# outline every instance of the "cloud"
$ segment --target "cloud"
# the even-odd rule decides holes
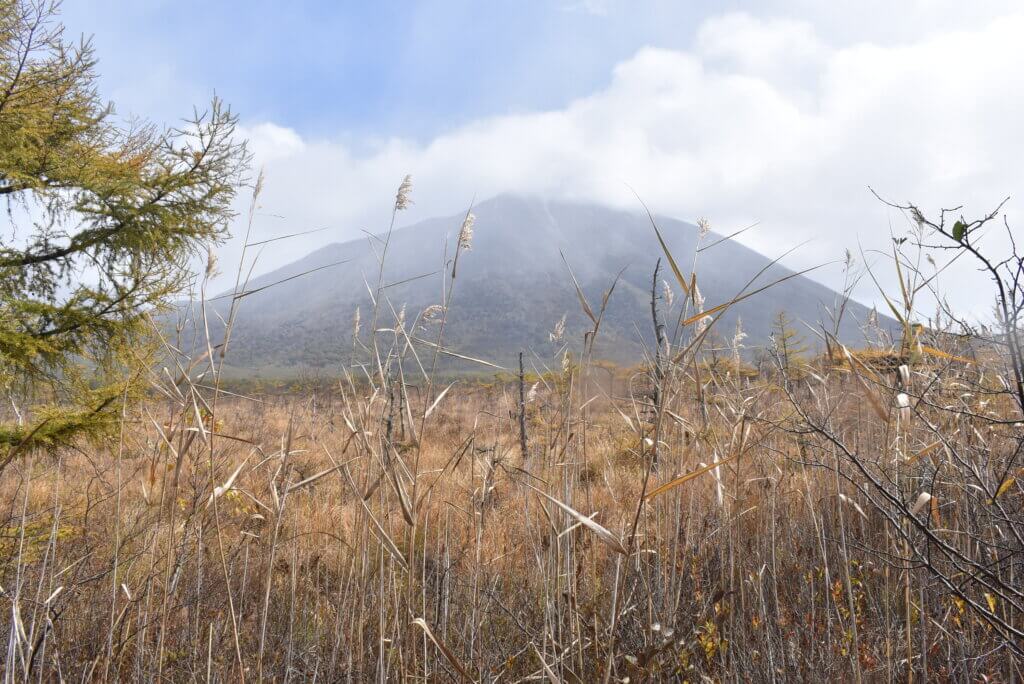
[[[814,86],[828,51],[809,22],[781,19],[766,23],[744,13],[729,13],[706,21],[699,29],[695,43],[695,51],[709,68],[724,72],[731,71],[759,77],[771,82],[777,87],[790,86],[796,90]]]
[[[251,150],[263,165],[272,164],[275,160],[282,159],[294,158],[300,155],[306,150],[306,146],[300,135],[293,130],[270,122],[264,122],[248,128],[244,132]]]
[[[575,0],[570,2],[566,2],[559,6],[562,11],[571,12],[578,12],[600,17],[608,16],[610,0]]]
[[[845,248],[887,248],[890,231],[905,232],[905,220],[872,197],[867,185],[894,199],[914,201],[931,208],[962,204],[975,213],[983,213],[1022,184],[1024,149],[1015,114],[1024,103],[1024,88],[1017,72],[1024,59],[1024,15],[1008,15],[968,30],[935,32],[902,44],[828,46],[808,23],[784,19],[764,20],[745,14],[728,14],[704,22],[690,51],[644,48],[615,67],[607,86],[560,109],[479,119],[424,142],[392,138],[349,144],[343,139],[313,139],[267,121],[245,129],[267,176],[263,211],[286,218],[261,220],[257,230],[263,236],[331,225],[327,240],[350,239],[385,226],[395,189],[405,173],[413,174],[415,209],[402,217],[409,221],[462,210],[471,200],[510,190],[636,208],[631,186],[659,213],[690,219],[705,214],[722,233],[758,220],[760,227],[743,238],[770,256],[806,239],[813,241],[787,262],[795,268],[841,257]],[[303,255],[315,245],[302,241],[285,244],[264,258],[262,271]],[[983,280],[966,268],[953,304],[977,310],[980,296],[963,286],[983,286]]]

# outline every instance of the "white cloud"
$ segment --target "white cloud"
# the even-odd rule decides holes
[[[867,191],[868,184],[891,197],[937,207],[964,203],[977,214],[988,209],[1024,181],[1024,139],[1019,135],[1016,114],[1024,103],[1024,86],[1017,71],[1024,62],[1024,15],[1009,15],[970,30],[935,32],[896,46],[863,43],[835,48],[824,43],[810,24],[788,20],[760,20],[740,13],[705,21],[690,52],[645,48],[617,66],[607,87],[557,110],[482,119],[423,143],[391,138],[354,148],[337,140],[306,139],[289,129],[265,122],[248,128],[257,156],[267,169],[264,211],[286,217],[285,226],[269,219],[258,228],[265,235],[331,225],[328,241],[358,237],[360,228],[381,229],[401,176],[413,173],[415,207],[406,221],[459,211],[471,200],[510,190],[635,207],[630,185],[658,212],[686,218],[707,214],[722,233],[760,219],[761,228],[744,239],[768,254],[809,238],[814,242],[788,262],[796,267],[840,257],[845,247],[887,248],[889,231],[906,229],[901,217],[880,205]],[[310,242],[291,242],[264,259],[264,268],[281,265],[313,248]],[[962,306],[978,307],[978,295],[960,290],[951,299]],[[965,269],[968,285],[984,282]]]
[[[707,20],[698,31],[695,46],[696,51],[710,68],[718,68],[726,73],[730,70],[762,78],[771,82],[777,87],[798,90],[813,87],[827,56],[827,48],[819,39],[813,26],[808,22],[782,19],[765,22],[744,13],[736,12]]]
[[[306,146],[299,134],[293,130],[273,123],[266,122],[247,128],[244,132],[249,144],[250,149],[263,165],[272,163],[276,160],[299,156],[305,151]]]
[[[610,0],[574,0],[560,5],[561,11],[574,12],[579,12],[600,17],[608,16]]]

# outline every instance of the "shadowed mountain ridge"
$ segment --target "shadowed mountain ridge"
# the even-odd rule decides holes
[[[580,306],[563,254],[595,312],[603,294],[622,272],[602,323],[596,355],[622,363],[637,362],[654,338],[649,309],[652,271],[663,253],[646,214],[614,210],[595,205],[502,194],[477,205],[472,249],[460,257],[445,334],[447,348],[509,367],[519,349],[531,349],[542,357],[554,351],[547,335],[565,314],[568,339],[579,339],[591,325]],[[327,245],[290,264],[253,280],[246,289],[253,290],[306,273],[243,299],[232,336],[228,363],[237,370],[276,368],[336,368],[352,359],[352,323],[357,306],[361,312],[363,341],[367,339],[372,307],[369,291],[378,283],[378,256],[384,245],[382,235]],[[376,326],[390,328],[403,307],[409,325],[424,308],[443,302],[442,276],[451,272],[450,262],[464,214],[426,220],[395,230],[387,247],[384,281],[387,285]],[[826,319],[841,299],[836,292],[805,276],[795,276],[730,308],[713,330],[722,339],[731,339],[739,316],[750,349],[767,343],[777,312],[785,311],[807,339],[813,337],[800,322],[813,325]],[[696,268],[698,285],[708,308],[736,297],[759,271],[766,269],[748,291],[793,273],[734,240],[725,240],[700,253]],[[655,219],[681,270],[689,274],[699,239],[695,225],[662,216]],[[868,318],[868,308],[851,300],[839,330],[840,338],[858,345],[863,340],[860,325]],[[663,258],[660,280],[667,281],[675,294],[671,310],[658,300],[670,336],[684,301],[683,293]],[[434,325],[415,334],[433,340]],[[704,238],[704,246],[722,239],[713,232]],[[227,300],[218,301],[217,309],[224,312]]]

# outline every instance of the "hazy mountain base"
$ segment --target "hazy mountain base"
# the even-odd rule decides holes
[[[595,206],[504,195],[474,206],[477,219],[473,248],[461,258],[444,335],[445,348],[511,369],[518,350],[533,350],[543,357],[552,346],[548,335],[564,315],[566,335],[579,337],[593,325],[581,309],[564,256],[594,311],[621,271],[602,322],[596,356],[620,364],[636,364],[653,342],[650,305],[652,271],[663,253],[647,216]],[[369,289],[376,289],[383,239],[376,237],[325,246],[291,265],[251,281],[248,291],[285,281],[242,299],[232,336],[228,363],[232,377],[294,377],[338,367],[353,360],[353,322],[358,308],[364,340],[373,322]],[[376,327],[391,328],[403,310],[409,334],[430,342],[436,338],[438,324],[416,320],[423,309],[443,302],[442,276],[451,269],[450,258],[462,215],[428,220],[395,230],[388,245],[383,281],[386,286]],[[734,336],[737,319],[742,320],[747,354],[768,342],[776,315],[784,310],[808,338],[813,338],[806,326],[829,320],[842,296],[805,276],[796,276],[731,308],[714,326],[723,345]],[[700,253],[696,268],[699,288],[708,308],[793,273],[733,240],[726,240]],[[677,220],[659,217],[657,222],[681,268],[688,273],[698,246],[698,228]],[[658,285],[659,305],[670,336],[686,302],[669,268],[664,264]],[[861,327],[870,314],[865,306],[850,300],[838,331],[842,340],[858,347],[865,340]],[[447,372],[490,372],[489,367],[443,356],[440,366]],[[221,298],[209,306],[224,317],[231,298]],[[213,338],[219,339],[221,326],[210,316]],[[722,239],[712,232],[700,244],[708,246]],[[662,281],[667,282],[674,295],[670,308]],[[749,278],[766,268],[752,287]],[[430,346],[424,343],[419,352],[430,356]]]

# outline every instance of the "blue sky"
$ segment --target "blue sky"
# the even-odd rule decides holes
[[[968,214],[985,212],[1024,183],[1024,144],[1016,114],[1023,107],[1024,7],[1008,0],[908,0],[712,2],[633,0],[299,2],[163,0],[67,0],[63,18],[71,35],[92,35],[100,59],[101,91],[125,114],[172,124],[216,92],[235,108],[268,181],[254,233],[259,239],[325,225],[331,230],[283,244],[262,258],[256,272],[282,265],[327,242],[351,239],[385,224],[395,189],[406,173],[413,173],[415,206],[401,218],[405,222],[463,211],[471,198],[513,191],[636,209],[629,184],[658,212],[684,219],[706,216],[720,233],[760,222],[742,241],[771,256],[809,240],[787,263],[796,269],[843,257],[844,249],[885,249],[891,234],[908,230],[906,219],[881,205],[866,188],[931,208],[966,203]],[[955,266],[954,303],[978,309],[974,288],[984,284],[972,271]],[[231,263],[239,249],[236,239],[222,246],[222,263]],[[818,278],[838,286],[839,273],[823,270]]]
[[[251,120],[269,120],[311,135],[377,136],[400,135],[424,139],[482,116],[557,107],[607,84],[612,67],[645,45],[681,47],[690,43],[706,9],[698,3],[648,2],[640,13],[625,3],[455,0],[418,2],[397,1],[353,2],[255,0],[251,2],[83,0],[64,4],[65,21],[71,34],[92,35],[102,63],[105,91],[126,111],[157,118],[174,116],[189,99],[205,100],[214,89]]]

